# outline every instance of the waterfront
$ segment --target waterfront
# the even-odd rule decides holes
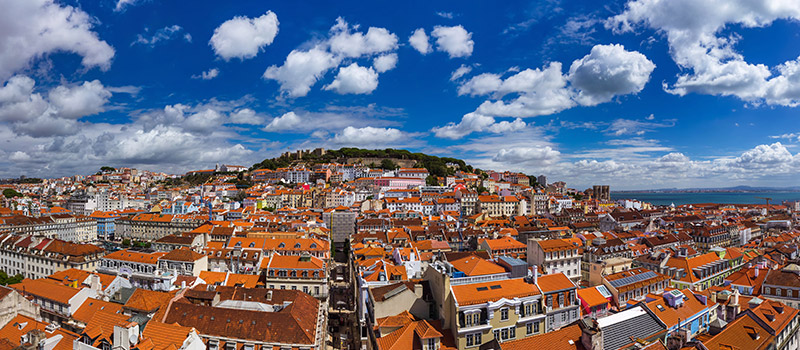
[[[784,201],[800,200],[800,192],[612,192],[610,197],[614,200],[621,199],[637,199],[644,202],[648,202],[654,205],[669,205],[673,203],[677,205],[696,203],[715,203],[738,204],[765,204],[765,200],[758,197],[765,197],[772,198],[770,204],[780,204]]]

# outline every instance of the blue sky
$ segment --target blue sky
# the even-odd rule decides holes
[[[481,168],[520,171],[564,180],[577,189],[603,182],[619,189],[748,185],[797,186],[800,172],[800,123],[796,114],[800,96],[799,3],[705,0],[586,2],[547,1],[461,2],[325,2],[210,1],[108,0],[92,1],[2,0],[0,21],[0,138],[4,160],[0,176],[57,176],[92,173],[102,165],[127,166],[178,173],[222,162],[249,165],[287,150],[318,147],[404,148],[438,155],[460,157]]]

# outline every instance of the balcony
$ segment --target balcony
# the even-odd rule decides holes
[[[481,332],[489,330],[493,329],[492,328],[491,323],[490,325],[488,318],[485,323],[482,323],[475,325],[460,327],[458,329],[458,333],[460,334],[476,332]]]

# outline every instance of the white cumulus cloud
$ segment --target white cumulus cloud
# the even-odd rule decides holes
[[[535,163],[542,166],[550,165],[558,161],[560,155],[559,151],[555,150],[548,146],[543,147],[523,147],[507,149],[502,149],[491,159],[496,162],[507,163]]]
[[[371,27],[365,32],[358,31],[359,25],[349,25],[341,16],[331,28],[326,39],[313,41],[305,45],[314,44],[311,48],[296,49],[290,52],[282,66],[271,65],[263,75],[263,79],[276,80],[280,85],[280,90],[290,97],[301,97],[307,95],[311,88],[330,70],[344,63],[349,65],[340,68],[334,81],[322,88],[342,94],[351,93],[360,94],[372,92],[377,86],[377,74],[394,68],[397,62],[396,50],[398,46],[398,37],[384,28]],[[373,68],[366,68],[353,61],[365,58],[373,58]]]
[[[595,45],[589,54],[572,62],[569,73],[563,74],[561,62],[552,62],[542,68],[523,70],[504,78],[502,74],[488,73],[480,74],[462,82],[458,89],[459,95],[489,95],[491,99],[482,103],[476,111],[484,115],[512,117],[530,117],[553,114],[578,105],[590,106],[609,101],[617,96],[639,93],[643,89],[655,65],[639,52],[627,51],[620,45]],[[511,95],[511,99],[504,99],[506,95]]]
[[[28,0],[24,1],[5,1],[0,12],[0,46],[3,50],[0,54],[0,81],[4,81],[20,70],[28,67],[32,61],[54,52],[70,52],[82,56],[82,65],[87,68],[98,67],[104,70],[109,68],[115,53],[114,49],[104,41],[100,40],[97,34],[92,29],[94,21],[86,12],[71,6],[62,6],[51,0]]]
[[[100,81],[95,80],[90,82],[85,82],[81,85],[70,87],[61,85],[55,88],[49,92],[48,97],[52,107],[54,107],[58,116],[63,118],[74,119],[103,112],[107,103],[112,94]]]
[[[518,118],[511,122],[507,121],[496,122],[495,118],[477,113],[468,113],[462,117],[462,120],[458,123],[451,122],[444,126],[438,127],[432,129],[436,137],[452,139],[459,139],[474,132],[482,132],[486,131],[500,134],[515,131],[522,129],[526,126],[525,122]]]
[[[265,131],[274,132],[281,131],[292,130],[300,126],[303,122],[300,116],[291,111],[286,113],[279,117],[274,118],[264,129]]]
[[[625,11],[606,20],[606,27],[620,33],[633,31],[637,26],[645,26],[666,34],[672,58],[684,70],[673,84],[663,84],[667,92],[679,95],[694,93],[737,97],[744,101],[755,104],[762,103],[795,107],[800,104],[800,75],[797,68],[800,64],[800,59],[790,60],[771,69],[767,65],[747,62],[742,54],[736,51],[735,46],[739,39],[737,35],[724,33],[732,25],[748,28],[767,27],[777,20],[800,20],[800,1],[765,0],[761,1],[737,0],[724,1],[716,0],[674,0],[670,1],[648,0],[631,0],[626,5]]]
[[[358,28],[348,24],[343,18],[339,17],[330,31],[330,37],[328,41],[329,46],[332,53],[346,57],[353,58],[362,56],[388,52],[397,48],[398,42],[397,36],[384,28],[370,27],[365,34],[360,32],[353,32]]]
[[[378,84],[378,75],[374,69],[360,66],[355,62],[350,65],[345,67],[341,67],[334,81],[324,87],[325,90],[332,90],[339,94],[369,94],[377,88]]]
[[[378,73],[382,73],[391,70],[395,68],[398,60],[398,57],[396,53],[389,54],[383,55],[376,57],[373,61],[373,67]]]
[[[609,101],[615,96],[636,93],[640,92],[648,81],[655,66],[649,59],[639,52],[626,51],[622,45],[597,45],[592,48],[591,53],[572,63],[569,73],[569,80],[578,93],[576,101],[583,105],[590,106]]]
[[[340,59],[324,49],[319,47],[315,47],[307,51],[299,50],[293,50],[287,57],[282,66],[270,66],[262,76],[266,79],[277,80],[280,84],[280,89],[292,97],[296,97],[305,96],[310,90],[311,86],[315,84],[322,76],[326,72],[339,64]]]
[[[212,68],[207,71],[201,72],[201,74],[197,75],[192,75],[192,79],[196,79],[209,80],[216,78],[219,74],[219,69],[217,68]]]
[[[400,130],[393,128],[381,128],[371,127],[366,127],[359,128],[351,127],[347,127],[333,137],[332,141],[337,144],[344,145],[365,146],[382,145],[402,140],[407,136]]]
[[[409,44],[416,50],[422,54],[427,54],[431,52],[432,48],[429,41],[429,38],[423,28],[417,28],[412,34],[409,38]]]
[[[272,44],[278,32],[279,22],[276,14],[272,11],[268,11],[263,15],[256,18],[250,18],[242,16],[238,16],[226,21],[215,29],[209,43],[212,47],[216,55],[227,61],[232,58],[247,59],[254,57],[268,45]]]
[[[468,57],[472,54],[474,42],[471,38],[472,34],[466,30],[462,25],[449,27],[443,26],[436,26],[431,33],[432,37],[436,38],[437,50],[447,52],[450,58],[463,57]]]

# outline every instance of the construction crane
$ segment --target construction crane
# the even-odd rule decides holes
[[[773,198],[767,197],[757,197],[755,198],[764,199],[766,202],[767,208],[769,211],[769,204],[772,199]]]

